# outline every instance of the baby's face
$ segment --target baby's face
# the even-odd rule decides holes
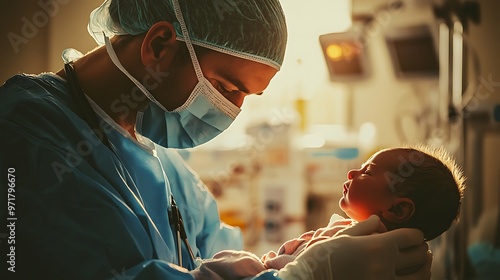
[[[383,150],[373,155],[368,161],[364,163],[360,169],[350,170],[347,175],[348,179],[343,186],[343,196],[339,202],[340,208],[351,218],[357,221],[361,221],[366,219],[373,214],[379,215],[388,210],[393,204],[394,200],[397,196],[391,192],[389,185],[393,179],[393,171],[397,169],[400,162],[398,157],[401,153],[396,150]]]

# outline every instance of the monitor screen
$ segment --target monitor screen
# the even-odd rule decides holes
[[[332,70],[334,75],[363,75],[363,68],[361,62],[361,56],[362,54],[355,41],[347,41],[339,44],[332,44],[327,47],[327,59],[331,62]]]
[[[404,28],[393,30],[386,34],[386,41],[396,76],[399,78],[439,78],[439,65],[437,52],[430,29],[426,26],[418,26],[416,27]]]
[[[334,33],[322,35],[320,37],[320,41],[324,56],[330,75],[330,80],[335,81],[352,81],[366,78],[368,71],[365,46],[357,38],[356,34],[349,32],[342,33]]]

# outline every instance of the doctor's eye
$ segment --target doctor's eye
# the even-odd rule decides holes
[[[221,92],[226,93],[231,93],[231,91],[227,90],[225,87],[221,86],[220,89]]]
[[[220,93],[227,94],[231,93],[231,91],[224,87],[221,83],[217,83],[216,86],[216,88]]]

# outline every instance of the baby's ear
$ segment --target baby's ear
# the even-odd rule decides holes
[[[387,220],[391,222],[397,223],[401,223],[406,221],[410,219],[413,215],[415,211],[414,203],[411,199],[402,197],[397,197],[394,201],[393,205],[388,209],[381,214]]]

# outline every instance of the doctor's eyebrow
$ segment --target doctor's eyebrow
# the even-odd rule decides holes
[[[246,86],[242,84],[242,82],[234,78],[227,75],[223,75],[225,76],[221,76],[221,80],[222,79],[227,82],[232,84],[238,88],[238,90],[246,94],[249,94],[262,95],[264,91],[263,91],[256,93],[251,93],[250,91]]]

